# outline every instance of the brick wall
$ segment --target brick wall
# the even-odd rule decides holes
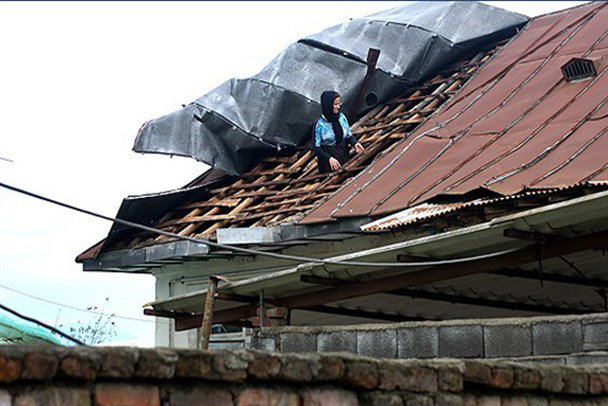
[[[211,351],[120,348],[65,348],[45,346],[0,346],[0,406],[260,406],[264,405],[289,406],[558,406],[608,406],[608,365],[583,367],[543,365],[488,361],[430,360],[384,360],[346,354],[286,354],[231,350]]]
[[[439,322],[414,322],[342,326],[265,328],[257,332],[252,342],[253,348],[286,352],[315,352],[342,351],[367,356],[382,358],[466,358],[507,359],[571,365],[593,363],[608,363],[608,312],[581,316],[534,317],[527,318],[458,320]]]

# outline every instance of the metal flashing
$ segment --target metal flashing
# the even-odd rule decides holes
[[[183,257],[203,256],[209,253],[209,247],[204,244],[198,244],[188,241],[176,241],[142,248],[111,251],[99,255],[94,259],[83,260],[83,267],[84,271],[99,271],[122,270],[137,272],[141,272],[141,268],[154,267],[163,263],[163,261],[173,260],[181,262]]]

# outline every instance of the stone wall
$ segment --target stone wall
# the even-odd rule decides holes
[[[414,322],[342,326],[265,328],[257,333],[252,342],[253,348],[285,352],[331,352],[342,351],[367,356],[382,358],[470,358],[507,359],[565,364],[608,363],[608,312],[581,316],[534,317],[526,318],[461,320],[437,322]]]
[[[267,406],[539,406],[608,406],[608,365],[576,367],[485,361],[430,360],[382,360],[346,354],[284,354],[253,351],[211,351],[120,348],[72,348],[29,346],[0,346],[0,406]]]

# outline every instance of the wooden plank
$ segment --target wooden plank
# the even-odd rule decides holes
[[[301,206],[297,206],[281,209],[274,210],[255,214],[239,215],[236,219],[240,221],[256,219],[257,218],[262,218],[268,216],[272,216],[281,213],[296,212],[300,212],[300,211],[309,209],[314,207],[316,205],[305,205]]]
[[[284,157],[286,156],[274,156],[266,157],[261,160],[261,162],[268,163],[276,163],[274,162],[280,163],[284,163],[289,164],[294,163],[297,159],[297,154],[293,154],[295,155]]]
[[[172,220],[165,225],[171,225],[188,224],[206,222],[213,221],[230,220],[235,218],[235,215],[225,214],[218,215],[208,215],[198,216],[180,219]]]
[[[239,203],[241,199],[222,199],[216,200],[210,199],[210,200],[192,203],[181,207],[179,209],[205,208],[214,207],[236,207]]]
[[[269,169],[258,172],[249,172],[242,175],[240,176],[245,179],[254,177],[256,178],[260,176],[271,176],[281,174],[287,174],[298,173],[297,169],[286,168],[282,169],[275,168],[273,169]]]

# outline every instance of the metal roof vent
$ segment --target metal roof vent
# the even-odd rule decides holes
[[[574,58],[561,67],[562,72],[563,76],[566,81],[577,81],[587,79],[597,75],[598,61],[588,59]]]

